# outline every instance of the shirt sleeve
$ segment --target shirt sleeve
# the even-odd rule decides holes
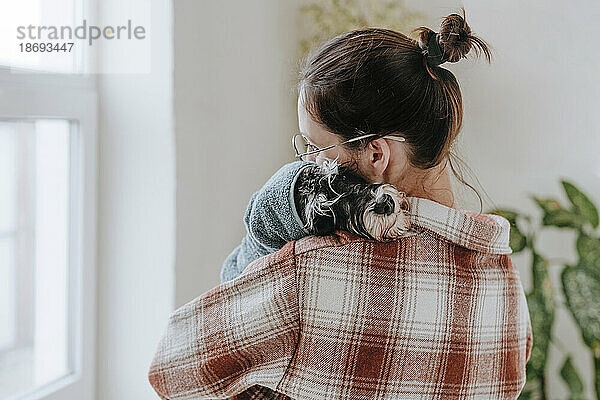
[[[293,356],[300,332],[299,323],[298,296],[294,255],[294,242],[290,242],[278,251],[253,262],[239,277],[221,284],[182,306],[171,314],[167,327],[159,343],[148,373],[149,382],[161,399],[224,399],[241,393],[257,385],[276,390]]]
[[[294,198],[294,186],[299,174],[305,168],[316,163],[308,161],[294,161],[283,166],[267,181],[263,187],[252,195],[244,215],[244,223],[247,233],[240,244],[227,257],[221,269],[220,278],[221,282],[233,279],[241,274],[245,267],[253,261],[263,256],[274,252],[282,248],[288,242],[299,239],[308,235],[296,210]]]

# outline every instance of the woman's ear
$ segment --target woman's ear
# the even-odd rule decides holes
[[[381,137],[370,142],[366,148],[360,153],[358,162],[362,173],[369,181],[369,183],[384,183],[384,174],[390,162],[391,153],[391,149],[387,141]]]
[[[391,155],[391,149],[386,139],[382,138],[379,138],[375,140],[370,142],[369,145],[372,149],[370,153],[370,160],[377,175],[382,175],[389,163]]]

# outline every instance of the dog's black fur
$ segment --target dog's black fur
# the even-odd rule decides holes
[[[399,211],[395,209],[396,204],[389,194],[384,194],[376,201],[376,192],[384,183],[371,184],[358,173],[355,164],[344,163],[338,166],[336,171],[322,167],[316,164],[303,169],[298,176],[294,190],[295,205],[305,227],[311,235],[324,236],[334,234],[336,230],[344,230],[369,239],[375,239],[371,234],[363,219],[365,211],[369,210],[376,214],[386,216]]]

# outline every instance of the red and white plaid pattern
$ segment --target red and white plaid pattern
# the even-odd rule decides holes
[[[401,239],[390,242],[374,242],[343,231],[336,236],[319,237],[311,236],[286,244],[281,250],[253,261],[238,278],[223,283],[184,305],[172,314],[149,371],[150,382],[162,399],[412,399],[516,399],[525,382],[525,366],[531,352],[532,336],[528,310],[518,271],[511,261],[508,243],[510,224],[500,216],[456,210],[423,198],[409,197],[412,228]]]

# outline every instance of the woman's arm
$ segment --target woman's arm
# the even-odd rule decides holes
[[[148,373],[148,380],[161,399],[199,400],[204,399],[222,399],[245,393],[238,398],[249,398],[249,392],[276,390],[294,354],[299,336],[299,313],[294,250],[295,242],[290,242],[280,250],[250,264],[243,274],[208,291],[171,313],[168,325],[159,343]]]
[[[244,223],[247,233],[239,246],[234,249],[226,259],[222,267],[220,277],[222,282],[236,278],[252,261],[281,249],[286,243],[307,236],[308,232],[303,228],[302,223],[295,206],[293,189],[297,178],[302,169],[316,163],[307,161],[294,161],[283,166],[267,181],[263,187],[252,195],[244,216]]]

